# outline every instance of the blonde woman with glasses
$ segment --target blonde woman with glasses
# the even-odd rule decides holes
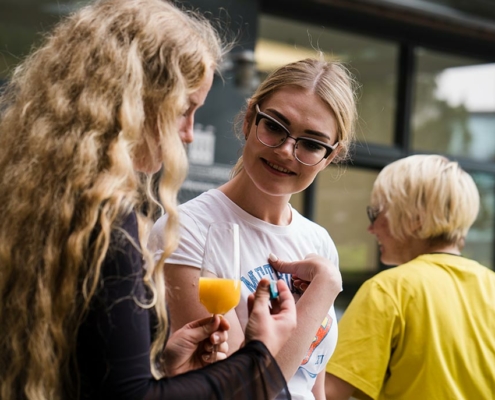
[[[291,195],[303,191],[312,183],[318,174],[330,164],[346,158],[352,141],[356,111],[352,80],[346,69],[340,63],[314,59],[306,59],[279,68],[264,81],[249,100],[245,111],[242,115],[242,137],[245,141],[242,157],[234,168],[232,179],[217,189],[211,190],[180,206],[181,240],[177,249],[166,259],[165,274],[175,284],[166,295],[172,317],[172,331],[190,321],[208,315],[198,299],[197,288],[207,228],[212,221],[231,221],[240,225],[241,237],[241,301],[238,307],[225,315],[231,326],[229,337],[230,352],[239,348],[245,339],[243,332],[247,322],[246,301],[261,279],[283,280],[289,284],[296,301],[298,321],[297,328],[276,358],[288,382],[292,399],[324,399],[324,366],[332,353],[337,340],[337,325],[333,303],[342,286],[335,245],[325,229],[300,215],[290,204]],[[157,258],[161,256],[162,232],[166,216],[155,223],[149,243]],[[301,296],[298,287],[304,284],[305,293]],[[221,277],[225,271],[217,270],[213,274]]]
[[[473,178],[455,162],[439,155],[413,155],[387,165],[379,174],[373,186],[368,214],[370,221],[368,231],[375,236],[380,246],[381,260],[385,265],[395,266],[376,275],[363,284],[346,310],[339,324],[340,332],[336,351],[327,366],[326,388],[328,400],[346,400],[350,398],[387,400],[450,399],[462,400],[481,399],[493,399],[495,391],[495,342],[493,338],[495,327],[495,273],[477,262],[461,254],[468,231],[476,219],[480,206],[480,197]]]
[[[0,394],[1,400],[132,399],[270,399],[286,389],[285,380],[274,358],[297,324],[294,302],[287,286],[279,283],[280,301],[270,314],[268,281],[262,281],[250,301],[250,319],[246,328],[246,345],[228,359],[211,364],[213,345],[218,358],[226,357],[228,321],[218,318],[193,321],[167,338],[169,324],[166,307],[163,262],[154,263],[144,244],[151,222],[153,199],[148,198],[150,177],[163,166],[165,172],[158,183],[160,199],[170,218],[164,232],[163,258],[167,257],[178,244],[176,195],[186,173],[187,161],[183,145],[192,141],[195,110],[202,105],[211,86],[214,72],[225,50],[216,30],[201,15],[181,11],[169,2],[160,0],[102,0],[85,7],[60,23],[16,71],[0,98]]]

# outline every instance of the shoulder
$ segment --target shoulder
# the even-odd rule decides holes
[[[117,221],[112,231],[112,235],[121,236],[125,232],[132,235],[134,237],[138,237],[138,222],[136,213],[134,211],[120,217]]]
[[[291,223],[293,231],[296,232],[298,237],[303,237],[305,241],[311,241],[318,249],[318,253],[328,258],[331,258],[334,263],[338,265],[338,255],[336,246],[329,233],[325,228],[303,216],[296,210],[292,208],[292,223]]]
[[[294,226],[294,228],[301,229],[306,233],[312,234],[325,240],[330,240],[330,236],[328,232],[325,228],[313,221],[300,214],[295,208],[291,208],[292,212],[292,223]]]
[[[113,278],[119,279],[123,277],[127,277],[141,274],[143,265],[142,254],[142,250],[140,245],[138,223],[136,213],[132,212],[119,218],[112,229],[109,246],[101,270],[101,274],[104,279]]]
[[[111,235],[111,239],[109,249],[114,251],[121,249],[127,249],[131,245],[137,249],[141,248],[140,247],[139,240],[139,232],[137,215],[133,211],[127,214],[122,216],[117,220],[112,228]]]
[[[223,193],[216,189],[212,189],[184,203],[179,206],[179,214],[181,226],[187,228],[192,225],[199,225],[199,227],[210,223],[219,219],[225,219],[230,212],[231,206]]]
[[[414,297],[422,276],[417,274],[417,263],[406,263],[380,272],[364,282],[359,289],[356,295],[356,302],[359,298],[363,304],[369,307],[382,306],[393,303],[398,307],[400,302],[404,300],[404,295],[408,295]]]
[[[179,206],[179,211],[187,213],[204,212],[205,209],[215,208],[222,204],[222,199],[223,193],[216,189],[212,189],[202,193],[196,197],[187,201],[183,203]]]
[[[401,293],[407,292],[411,293],[414,292],[422,277],[417,275],[417,264],[406,263],[398,266],[392,267],[378,273],[363,283],[358,292],[365,293],[365,297],[377,297],[375,298],[386,297],[392,299],[396,299],[401,298]]]
[[[379,284],[385,285],[388,284],[395,284],[411,282],[418,282],[422,280],[424,274],[428,274],[427,270],[430,265],[428,261],[424,260],[419,257],[408,262],[385,270],[380,272],[371,279],[373,281]]]
[[[181,236],[187,233],[187,231],[196,231],[203,226],[206,226],[215,218],[212,210],[218,209],[217,200],[218,195],[212,189],[180,205],[178,209],[181,229]],[[169,216],[165,214],[156,220],[151,230],[148,244],[148,248],[154,252],[163,248],[165,227]]]
[[[358,291],[365,292],[364,297],[372,298],[374,297],[378,298],[384,296],[388,298],[402,308],[413,302],[422,301],[427,293],[434,292],[439,283],[443,280],[444,269],[439,267],[429,258],[425,256],[420,256],[408,262],[388,269],[380,272],[365,282]]]

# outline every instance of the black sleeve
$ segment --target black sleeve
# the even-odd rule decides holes
[[[151,385],[149,391],[143,400],[166,399],[213,399],[224,400],[228,399],[237,400],[272,399],[278,394],[287,399],[291,398],[286,386],[285,380],[276,362],[262,342],[252,341],[225,360],[217,362],[199,370],[192,371],[172,378],[168,378],[158,381],[159,384]]]
[[[270,399],[282,391],[290,398],[284,378],[276,362],[264,345],[260,342],[251,342],[226,360],[215,363],[205,368],[174,377],[157,380],[153,378],[150,368],[151,322],[153,315],[150,311],[138,305],[137,301],[146,301],[146,291],[143,281],[143,263],[137,240],[133,243],[119,230],[115,230],[111,243],[111,248],[102,266],[101,284],[91,303],[90,311],[79,329],[77,349],[77,363],[79,371],[81,399],[119,399],[123,400],[190,399]],[[131,238],[137,238],[137,223],[135,214],[130,214],[122,224],[122,229],[128,233]]]

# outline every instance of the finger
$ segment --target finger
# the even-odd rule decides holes
[[[213,333],[217,331],[221,323],[221,317],[218,315],[214,315],[213,318],[209,317],[198,320],[193,321],[187,324],[179,330],[183,331],[183,334],[190,338],[190,340],[198,343],[210,337]]]
[[[293,273],[297,272],[297,268],[295,267],[298,265],[291,262],[287,262],[280,260],[277,256],[272,253],[271,252],[268,258],[270,264],[276,271],[284,273]]]
[[[269,288],[270,280],[263,278],[258,284],[252,303],[250,314],[255,313],[262,314],[268,312],[269,308],[270,300]]]
[[[222,352],[218,351],[220,352],[216,352],[215,356],[216,360],[214,361],[218,361],[223,360],[227,358],[227,354],[226,352]]]
[[[296,311],[294,298],[291,293],[290,290],[285,282],[281,280],[277,281],[277,286],[279,293],[279,309],[277,314],[287,313],[285,314],[293,314],[295,319]]]
[[[228,350],[228,341],[227,343],[228,336],[226,335],[220,339],[217,338],[216,340],[204,341],[203,350],[206,352],[221,351]]]
[[[209,353],[213,351],[214,345],[209,342],[204,342],[204,344],[203,348],[205,352],[205,353]]]
[[[217,314],[214,314],[213,317],[207,317],[200,319],[192,321],[184,326],[191,329],[195,329],[201,327],[206,327],[211,326],[215,331],[220,323],[221,316]]]
[[[310,283],[311,282],[299,279],[294,279],[293,282],[293,286],[294,286],[301,289],[303,288],[303,284],[306,289]]]
[[[250,316],[253,308],[254,302],[255,297],[254,294],[250,294],[248,297],[247,303],[248,307],[248,316]]]
[[[215,347],[217,348],[215,349],[217,352],[218,353],[223,353],[227,354],[228,352],[229,347],[227,342],[225,342]]]
[[[203,361],[207,363],[211,363],[216,361],[216,352],[212,353],[213,352],[207,352],[209,353],[204,353],[201,357]]]
[[[225,318],[221,316],[219,316],[220,318],[218,329],[218,331],[227,331],[230,329],[230,325],[229,321]]]
[[[253,311],[258,307],[267,307],[269,303],[270,294],[269,289],[270,282],[269,280],[264,278],[258,284],[254,297]]]
[[[210,335],[210,343],[214,345],[217,345],[227,341],[228,339],[228,335],[227,331],[217,331]]]

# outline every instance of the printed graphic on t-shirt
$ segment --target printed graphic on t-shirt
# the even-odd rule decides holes
[[[330,315],[328,313],[326,317],[322,322],[312,342],[308,351],[299,368],[305,371],[314,380],[321,369],[321,365],[324,361],[325,353],[317,351],[319,346],[327,336],[330,331],[333,321]],[[242,285],[252,293],[254,293],[260,280],[266,278],[273,280],[278,279],[284,280],[293,294],[298,294],[297,288],[292,287],[291,274],[280,273],[276,274],[270,264],[264,264],[266,265],[259,266],[249,271],[241,276]]]
[[[303,367],[307,365],[313,354],[321,342],[322,342],[329,332],[332,325],[333,320],[328,313],[325,319],[324,319],[317,332],[311,344],[307,354],[303,360],[301,364],[300,368],[305,370],[309,374],[315,377],[317,376]],[[316,356],[316,363],[320,364],[323,362],[324,354]]]
[[[241,281],[246,288],[252,293],[255,292],[258,284],[261,279],[266,278],[273,280],[277,279],[274,271],[270,264],[265,264],[265,265],[257,267],[247,272],[247,274],[241,276]],[[296,293],[295,288],[292,287],[290,274],[278,273],[279,279],[284,280],[290,289],[292,293]]]

